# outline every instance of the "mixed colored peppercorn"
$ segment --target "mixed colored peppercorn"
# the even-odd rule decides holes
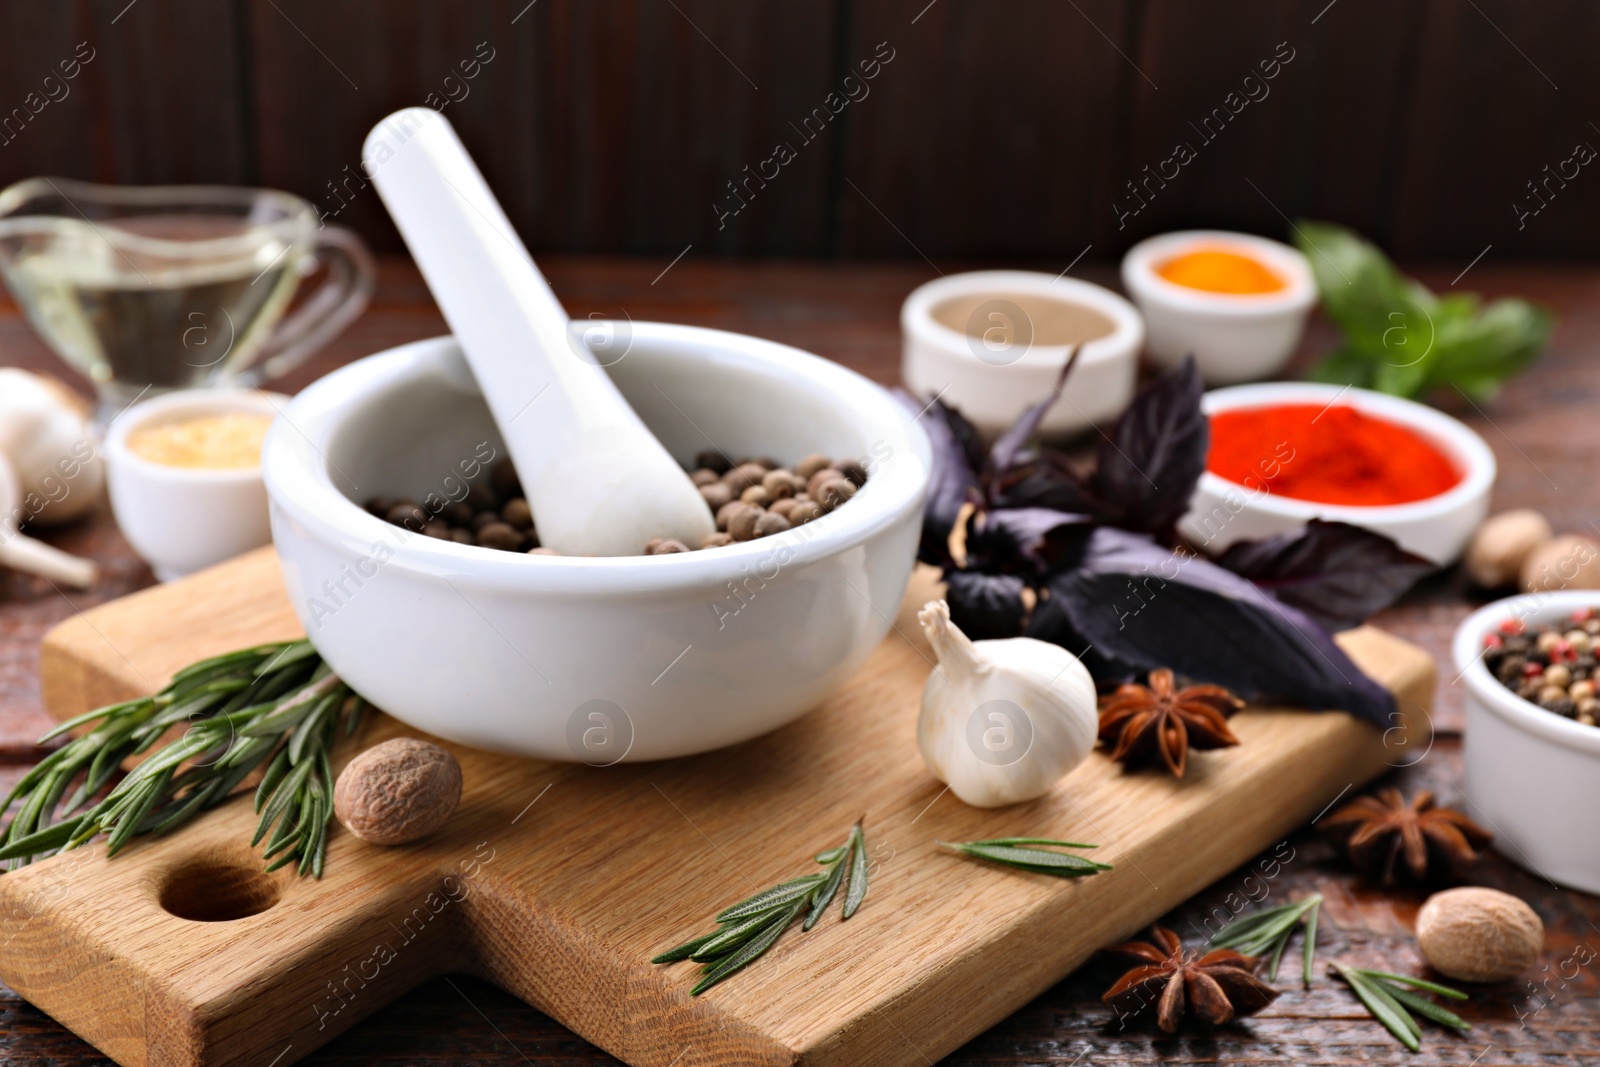
[[[1597,653],[1600,649],[1600,609],[1586,608],[1573,613],[1567,619],[1530,628],[1519,619],[1506,620],[1497,630],[1485,636],[1484,661],[1493,675],[1510,691],[1546,710],[1594,727],[1600,719],[1600,688],[1596,672]]]
[[[736,463],[717,451],[699,453],[690,475],[716,519],[716,532],[695,549],[712,548],[780,533],[816,519],[846,503],[867,479],[867,469],[856,460],[833,460],[816,453],[787,468],[767,458],[744,459]],[[472,484],[461,499],[444,503],[435,511],[408,498],[374,497],[364,505],[370,513],[390,523],[435,538],[499,550],[552,555],[556,552],[541,546],[530,509],[513,466],[505,458],[493,466],[487,484]],[[655,538],[646,545],[645,554],[654,555],[691,551],[691,547],[673,539]]]

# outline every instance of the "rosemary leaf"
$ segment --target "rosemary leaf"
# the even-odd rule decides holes
[[[153,700],[147,697],[128,701],[103,708],[92,710],[60,723],[41,737],[39,743],[44,744],[81,726],[96,720],[114,721],[141,711],[148,705],[153,707]]]
[[[72,820],[58,823],[29,835],[11,840],[0,849],[0,861],[29,860],[33,857],[50,854],[64,847],[73,837],[81,820]]]
[[[1379,971],[1363,970],[1363,974],[1392,983],[1396,983],[1428,991],[1457,1000],[1466,1000],[1469,996],[1463,992],[1441,984],[1415,977]]]
[[[1459,1016],[1438,1004],[1390,982],[1383,983],[1389,995],[1403,1006],[1435,1022],[1463,1033],[1471,1030],[1471,1025]]]
[[[695,997],[749,964],[770,948],[802,912],[809,908],[801,932],[810,931],[837,895],[842,885],[847,886],[841,919],[853,916],[866,896],[868,865],[862,822],[856,822],[844,844],[815,854],[814,860],[828,869],[823,873],[809,874],[785,881],[735,903],[715,916],[719,929],[660,953],[650,960],[657,965],[690,960],[702,964],[701,978],[690,990]]]
[[[845,849],[841,847],[818,855],[818,862],[832,864],[831,870],[822,886],[814,896],[812,906],[802,926],[802,931],[810,931],[831,903],[842,883],[845,872],[845,865],[842,861]],[[830,856],[825,861],[821,856]]]
[[[1399,1004],[1376,987],[1375,983],[1363,977],[1358,971],[1335,964],[1335,969],[1344,979],[1373,1016],[1381,1023],[1403,1044],[1412,1051],[1420,1050],[1420,1034],[1414,1022]]]
[[[155,806],[172,776],[172,772],[169,768],[140,786],[129,806],[128,813],[114,828],[107,841],[107,856],[113,856],[138,830],[140,825]]]
[[[280,749],[270,763],[256,790],[254,800],[254,811],[259,814],[267,800],[273,796],[277,787],[290,769],[287,749]]]
[[[292,804],[311,769],[310,762],[303,762],[291,770],[270,797],[264,809],[255,835],[251,842],[252,846],[258,844],[272,826],[286,811]]]
[[[1471,1030],[1470,1024],[1453,1012],[1405,987],[1426,990],[1457,1000],[1467,999],[1467,994],[1443,985],[1409,976],[1344,966],[1336,963],[1332,965],[1336,973],[1347,982],[1375,1018],[1413,1052],[1420,1048],[1421,1029],[1410,1013],[1414,1011],[1425,1018],[1463,1034]]]
[[[684,943],[654,957],[649,961],[653,964],[663,964],[677,962],[688,959],[705,944],[719,935],[715,932]]]
[[[1297,927],[1304,926],[1306,933],[1304,952],[1303,979],[1305,985],[1310,985],[1315,946],[1317,918],[1324,898],[1319,894],[1313,894],[1300,900],[1259,910],[1235,919],[1209,942],[1212,948],[1231,948],[1251,957],[1269,955],[1268,980],[1276,981],[1282,957]]]
[[[841,919],[846,920],[852,917],[863,903],[868,891],[868,864],[862,827],[860,821],[853,827],[850,844],[850,868],[849,879],[842,910]]]
[[[238,650],[199,661],[184,668],[174,674],[170,687],[176,687],[189,680],[208,673],[218,668],[234,666],[250,659],[259,661],[265,651],[269,654],[280,646],[258,646],[254,648]]]
[[[1302,902],[1290,902],[1285,904],[1261,909],[1246,915],[1239,916],[1230,921],[1219,934],[1210,940],[1210,945],[1215,948],[1238,948],[1244,952],[1243,946],[1264,941],[1269,944],[1285,930],[1291,927],[1303,911]]]
[[[238,650],[192,664],[176,673],[162,692],[93,710],[52,728],[45,741],[83,729],[23,776],[0,807],[0,817],[17,805],[16,814],[0,833],[0,861],[13,867],[81,845],[101,834],[108,835],[107,854],[112,856],[140,834],[170,832],[203,811],[222,803],[264,762],[268,769],[256,793],[255,808],[263,815],[252,845],[272,834],[266,852],[274,867],[294,862],[302,874],[321,875],[332,808],[332,772],[328,756],[340,720],[352,732],[364,705],[322,661],[305,639]],[[144,760],[112,784],[126,760],[144,755]],[[167,730],[188,723],[177,739],[165,740]]]
[[[749,964],[769,949],[788,927],[803,905],[804,900],[794,902],[788,909],[770,921],[761,934],[747,943],[735,953],[708,967],[703,977],[691,990],[691,996],[697,996]]]
[[[1292,904],[1280,908],[1268,909],[1275,914],[1267,915],[1267,921],[1253,924],[1248,928],[1241,931],[1231,928],[1244,920],[1237,920],[1210,942],[1213,948],[1234,948],[1246,954],[1259,955],[1263,950],[1282,938],[1285,933],[1291,930],[1299,917],[1301,911]]]
[[[1395,1016],[1402,1027],[1416,1041],[1420,1042],[1421,1030],[1416,1021],[1391,994],[1387,986],[1363,974],[1362,981],[1370,997],[1380,1002],[1387,1014]],[[1414,1044],[1411,1049],[1416,1050]]]
[[[291,644],[263,660],[253,671],[254,676],[258,679],[269,673],[280,674],[287,668],[304,661],[315,659],[317,655],[315,648],[308,641]]]
[[[1320,901],[1310,909],[1307,916],[1303,950],[1303,985],[1309,987],[1312,981],[1313,963],[1315,953],[1320,905]]]
[[[782,883],[725,909],[714,918],[718,922],[729,922],[785,905],[799,897],[808,895],[813,888],[825,880],[825,875],[813,874]]]
[[[783,910],[783,906],[774,909],[753,914],[725,925],[723,929],[704,943],[689,958],[697,962],[710,962],[738,948],[761,933],[774,919],[777,911]]]
[[[1086,847],[1079,844],[1043,839],[1002,838],[967,842],[937,842],[943,846],[972,857],[1031,872],[1060,877],[1077,877],[1093,875],[1113,867],[1082,857],[1035,847],[1020,847],[1009,842],[1028,840],[1033,844],[1077,848]]]
[[[1269,981],[1276,981],[1280,966],[1281,959],[1289,940],[1289,936],[1284,936],[1277,939],[1274,946],[1268,967],[1268,975]]]

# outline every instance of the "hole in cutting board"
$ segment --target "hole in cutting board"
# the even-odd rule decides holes
[[[163,909],[178,918],[201,922],[221,922],[238,920],[266,911],[278,902],[280,895],[278,881],[259,869],[219,860],[197,860],[181,866],[169,873],[160,890],[158,900]]]

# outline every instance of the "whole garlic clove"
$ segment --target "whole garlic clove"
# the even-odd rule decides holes
[[[940,661],[925,685],[917,738],[927,767],[965,803],[979,807],[996,807],[1037,798],[1086,758],[1095,745],[1098,722],[1096,690],[1089,672],[1073,654],[1054,644],[1024,637],[972,642],[952,621],[946,601],[929,602],[917,616]]]
[[[0,368],[0,455],[9,458],[15,470],[21,514],[14,522],[56,524],[81,516],[98,501],[104,479],[103,464],[94,443],[87,405],[59,381],[16,368]]]
[[[0,452],[0,566],[43,577],[48,580],[78,588],[88,588],[97,577],[97,568],[93,562],[72,555],[19,533],[18,521],[26,513],[18,485],[18,479],[9,459]]]

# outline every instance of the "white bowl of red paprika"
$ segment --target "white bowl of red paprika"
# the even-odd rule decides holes
[[[1190,542],[1210,553],[1220,552],[1234,542],[1293,532],[1311,518],[1347,522],[1393,537],[1402,547],[1443,566],[1456,560],[1487,512],[1497,467],[1493,453],[1477,432],[1440,411],[1412,401],[1349,386],[1285,382],[1238,386],[1212,391],[1204,397],[1203,408],[1211,421],[1211,443],[1207,463],[1180,529]]]

